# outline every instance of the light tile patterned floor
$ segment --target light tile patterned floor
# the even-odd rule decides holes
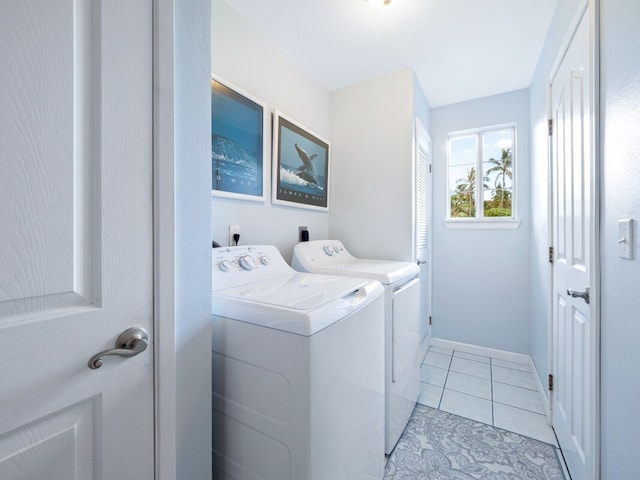
[[[521,364],[432,346],[427,353],[421,368],[421,392],[418,402],[422,404],[504,429],[558,446],[553,429],[548,425],[534,378],[527,364]]]

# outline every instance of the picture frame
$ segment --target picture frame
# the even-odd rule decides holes
[[[272,188],[272,203],[276,204],[324,211],[328,211],[329,205],[330,142],[324,139],[277,110],[274,114],[273,127]]]
[[[269,114],[265,103],[233,86],[215,75],[211,75],[211,134],[212,196],[244,200],[264,202],[267,198],[269,165],[269,150],[267,144],[269,123]]]

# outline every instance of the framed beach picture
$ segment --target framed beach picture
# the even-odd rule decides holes
[[[330,148],[329,142],[276,111],[274,115],[273,148],[272,203],[321,210],[328,210],[328,199]]]
[[[211,82],[211,89],[212,195],[222,197],[256,201],[265,201],[268,184],[267,175],[269,169],[267,164],[268,152],[265,140],[267,138],[268,114],[265,104],[212,75]]]

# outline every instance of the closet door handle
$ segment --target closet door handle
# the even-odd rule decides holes
[[[583,298],[585,302],[585,303],[589,304],[590,302],[590,289],[589,287],[585,287],[585,291],[576,291],[572,289],[568,289],[567,292],[568,295],[575,298]]]
[[[146,331],[139,327],[133,327],[126,330],[117,338],[115,348],[100,352],[90,358],[88,362],[89,369],[97,369],[101,367],[103,363],[102,357],[109,356],[119,356],[129,358],[138,355],[147,349],[148,345],[148,335]]]

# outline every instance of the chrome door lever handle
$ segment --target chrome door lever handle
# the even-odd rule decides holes
[[[590,289],[589,287],[585,287],[585,291],[579,292],[581,291],[576,291],[572,289],[567,289],[567,294],[572,297],[577,298],[583,298],[585,302],[585,303],[589,304],[590,302]]]
[[[128,358],[135,356],[147,349],[148,345],[148,335],[146,331],[139,327],[133,327],[126,330],[117,338],[116,342],[115,349],[105,350],[91,357],[88,362],[89,369],[96,369],[101,367],[103,363],[102,357],[113,355]]]

